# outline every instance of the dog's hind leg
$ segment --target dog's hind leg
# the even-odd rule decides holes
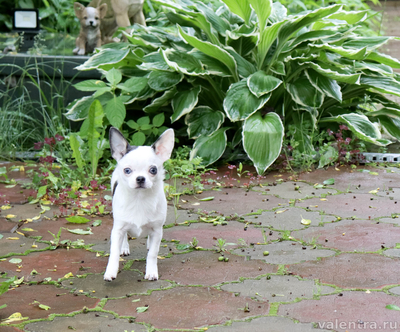
[[[123,256],[127,256],[130,255],[130,251],[128,239],[128,235],[123,237],[123,241],[122,243],[121,250],[120,254]]]
[[[148,241],[148,252],[146,262],[146,270],[145,279],[152,280],[158,280],[158,276],[157,257],[159,250],[160,245],[162,238],[163,230],[162,225],[159,229],[155,229],[149,234]]]
[[[127,236],[125,232],[120,229],[113,227],[111,234],[111,241],[110,254],[105,274],[104,275],[104,280],[110,281],[116,278],[118,273],[119,265],[120,254],[122,246],[123,240],[127,241]]]

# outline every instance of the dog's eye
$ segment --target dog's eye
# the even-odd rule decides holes
[[[94,18],[97,20],[99,20],[99,18],[97,17]]]
[[[157,167],[153,166],[151,168],[150,166],[149,172],[150,174],[155,175],[157,174]]]
[[[86,21],[87,17],[87,16],[85,16],[84,18]]]
[[[132,173],[132,170],[129,168],[125,168],[124,171],[125,175],[126,173],[127,175]]]

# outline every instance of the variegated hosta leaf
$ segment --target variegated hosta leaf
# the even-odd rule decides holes
[[[342,56],[352,60],[363,60],[366,56],[367,52],[367,48],[365,47],[360,49],[356,49],[346,48],[338,46],[334,46],[326,44],[315,44],[311,46],[318,49],[320,49],[327,50],[332,52],[337,53]]]
[[[201,90],[200,85],[189,90],[181,92],[176,95],[172,101],[172,107],[174,111],[173,115],[171,117],[171,121],[172,123],[176,121],[183,116],[191,112],[196,105],[198,101],[198,96]]]
[[[247,84],[250,90],[255,96],[260,97],[276,89],[282,82],[281,80],[273,76],[269,75],[268,75],[263,71],[257,71],[257,72],[248,77]]]
[[[383,54],[376,52],[371,52],[365,59],[375,61],[382,64],[387,65],[393,68],[399,69],[400,67],[400,61],[397,59],[385,54]]]
[[[237,83],[232,84],[229,89],[223,103],[224,110],[230,120],[234,122],[244,120],[254,113],[259,109],[264,106],[269,99],[271,95],[270,93],[263,96],[259,98],[254,95],[250,90],[247,85],[247,80],[245,79]]]
[[[395,95],[400,96],[400,83],[396,80],[390,77],[383,77],[371,76],[363,75],[362,74],[360,83],[363,84],[370,86],[381,92]]]
[[[89,70],[93,69],[109,64],[115,64],[121,61],[130,53],[130,49],[120,49],[122,50],[114,49],[102,49],[100,52],[95,54],[91,57],[83,64],[75,68],[78,70]]]
[[[159,71],[152,71],[149,76],[148,83],[149,87],[157,91],[163,91],[171,88],[176,85],[183,79],[183,75],[177,72]]]
[[[263,174],[268,167],[274,162],[279,155],[282,147],[284,132],[284,128],[281,119],[276,113],[272,112],[263,117],[262,117],[261,112],[256,112],[245,121],[243,129],[243,145],[246,152],[249,157],[253,162],[257,170],[258,174]]]
[[[222,0],[229,8],[232,12],[240,17],[244,20],[246,24],[248,24],[250,19],[251,13],[251,8],[249,4],[248,0]]]
[[[68,112],[64,114],[66,118],[72,121],[79,121],[83,120],[87,118],[89,109],[91,105],[95,99],[93,95],[91,96],[87,96],[80,99],[74,101],[69,104],[67,108]],[[109,100],[113,98],[113,94],[107,92],[95,98],[100,101],[101,105],[104,107]]]
[[[312,69],[307,69],[306,74],[309,80],[314,87],[315,88],[326,95],[335,99],[339,101],[340,102],[342,102],[342,95],[341,90],[339,85],[335,80],[331,79],[330,78],[320,74]]]
[[[262,31],[264,30],[266,26],[266,22],[271,13],[272,7],[272,0],[249,0],[249,1],[257,16],[260,30]]]
[[[164,92],[161,96],[154,99],[151,104],[150,104],[145,107],[144,107],[143,111],[147,113],[152,113],[158,111],[159,108],[165,105],[175,96],[176,92],[176,87],[173,87],[173,88]]]
[[[201,106],[193,109],[190,113],[186,115],[185,124],[188,126],[187,131],[190,139],[195,139],[201,136],[205,136],[209,135],[218,130],[221,125],[224,121],[225,117],[223,113],[219,111],[215,111],[209,107],[205,106]]]
[[[381,115],[382,116],[378,116],[380,122],[383,127],[389,134],[395,138],[395,139],[400,140],[400,118],[392,118],[387,116]]]
[[[161,52],[165,61],[171,69],[173,69],[178,72],[189,75],[197,76],[198,75],[204,75],[209,73],[203,68],[202,63],[195,57],[190,54],[186,53],[178,52],[171,49],[163,51],[162,49]]]
[[[391,141],[384,139],[382,139],[381,134],[377,127],[368,119],[368,117],[362,114],[354,113],[349,114],[345,114],[334,117],[324,118],[319,121],[324,122],[337,122],[346,124],[347,126],[353,133],[356,136],[360,139],[380,146],[385,146],[391,143]]]
[[[335,68],[327,66],[326,64],[320,63],[308,62],[304,62],[304,64],[309,66],[316,71],[325,76],[331,79],[350,84],[359,84],[359,82],[361,74],[357,74],[349,73],[349,74],[336,71]]]
[[[295,82],[287,84],[286,89],[292,97],[293,101],[300,105],[307,107],[317,108],[321,107],[324,99],[324,95],[316,89],[314,87],[306,77],[300,77]]]
[[[201,157],[202,159],[202,164],[207,165],[205,166],[212,164],[220,158],[224,152],[227,144],[227,140],[226,131],[229,128],[220,128],[215,132],[208,136],[200,136],[196,141],[190,154],[190,158]]]
[[[385,116],[396,119],[400,120],[400,109],[398,108],[392,108],[384,107],[376,111],[368,112],[368,116],[371,117],[381,116]]]
[[[335,13],[329,16],[328,19],[341,20],[345,21],[349,24],[353,24],[361,22],[365,20],[368,16],[367,11],[344,11],[340,11]]]

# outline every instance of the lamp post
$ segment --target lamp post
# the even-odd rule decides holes
[[[15,9],[13,19],[13,30],[24,36],[19,44],[19,52],[26,52],[30,48],[34,47],[34,38],[39,32],[39,16],[38,9]]]

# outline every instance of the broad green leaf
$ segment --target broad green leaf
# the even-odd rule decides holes
[[[174,87],[170,90],[168,90],[164,92],[162,96],[159,97],[154,99],[151,104],[150,104],[145,107],[144,107],[143,111],[147,113],[152,113],[158,111],[160,107],[161,107],[169,103],[170,100],[175,96],[176,92],[176,88]]]
[[[101,137],[97,129],[100,123],[102,123],[102,119],[104,115],[103,109],[99,101],[95,100],[92,104],[89,110],[88,119],[89,124],[88,125],[88,129],[87,133],[89,153],[91,164],[92,172],[92,176],[94,180],[97,170],[98,160],[102,157],[102,150],[99,149],[98,143]]]
[[[282,82],[281,80],[273,76],[268,75],[263,71],[257,71],[257,72],[248,77],[247,84],[250,90],[256,97],[260,97],[276,89]]]
[[[395,95],[400,96],[400,83],[396,80],[392,78],[388,77],[382,77],[372,76],[362,75],[361,78],[360,83],[363,84],[370,86],[381,92]]]
[[[152,122],[155,127],[159,127],[163,125],[165,120],[165,116],[164,113],[160,113],[158,114],[153,118]]]
[[[284,133],[284,129],[280,116],[273,112],[269,113],[263,117],[261,112],[256,112],[244,122],[243,131],[243,146],[245,151],[256,167],[258,174],[263,174],[268,167],[274,162],[279,155],[282,147]]]
[[[385,54],[383,54],[376,52],[371,52],[365,59],[375,61],[382,64],[387,65],[393,68],[399,69],[400,67],[400,61],[397,59]]]
[[[106,78],[109,83],[114,87],[118,85],[117,84],[121,82],[122,78],[122,74],[121,73],[118,69],[113,68],[106,73]]]
[[[306,62],[304,62],[304,64],[309,66],[316,71],[325,76],[331,79],[350,84],[359,84],[359,79],[360,81],[361,74],[346,74],[340,73],[331,68],[330,68],[322,63]]]
[[[340,102],[342,102],[342,96],[341,89],[339,85],[335,80],[331,79],[330,78],[320,74],[312,69],[308,69],[306,72],[306,75],[310,82],[314,87],[315,88],[326,95],[339,101]]]
[[[232,55],[236,62],[239,75],[242,77],[247,77],[256,72],[257,69],[253,63],[247,60],[239,54],[231,47],[225,47],[226,51],[231,55]]]
[[[207,71],[203,67],[202,63],[198,59],[192,55],[185,52],[178,52],[171,49],[164,50],[160,50],[163,56],[165,61],[171,69],[173,69],[178,72],[185,74],[194,76],[207,74]]]
[[[71,133],[69,136],[70,145],[73,152],[72,157],[73,158],[74,158],[78,168],[82,170],[85,164],[82,158],[82,156],[80,150],[81,142],[83,145],[83,142],[81,138],[78,139],[78,135],[75,133]]]
[[[84,224],[90,222],[90,220],[84,217],[80,216],[70,216],[72,217],[65,218],[68,222],[73,223],[80,224]]]
[[[144,133],[142,132],[137,132],[133,134],[131,138],[131,144],[135,146],[140,146],[144,144],[146,139],[146,137]]]
[[[235,61],[233,57],[226,51],[222,48],[209,42],[204,42],[197,38],[185,33],[180,26],[178,26],[181,37],[188,43],[193,47],[204,53],[209,56],[210,56],[226,65],[229,69],[232,76],[236,79],[238,78],[237,73],[237,66]]]
[[[285,22],[286,21],[279,21],[266,28],[260,36],[259,39],[257,46],[257,66],[260,70],[262,68],[264,61],[268,51],[275,40],[277,38],[279,30],[281,27]]]
[[[400,119],[398,118],[393,118],[386,116],[381,116],[383,115],[379,116],[378,117],[378,118],[381,124],[386,131],[392,136],[396,139],[400,141]]]
[[[165,61],[161,53],[161,49],[159,51],[148,54],[143,58],[143,63],[137,67],[139,68],[139,69],[147,71],[157,70],[166,71],[170,70],[170,68],[166,62]]]
[[[37,195],[37,198],[40,198],[44,196],[45,194],[46,196],[47,190],[47,185],[46,185],[39,187]]]
[[[102,222],[103,221],[99,219],[97,220],[96,220],[92,223],[92,227],[96,227],[101,226]]]
[[[87,230],[79,229],[72,229],[64,228],[71,233],[79,235],[90,235],[94,234],[92,233],[90,228],[88,226]]]
[[[357,23],[362,22],[368,17],[368,15],[367,11],[343,11],[341,10],[329,16],[328,19],[333,19],[346,21],[349,24],[353,24]]]
[[[131,78],[124,82],[125,83],[119,84],[117,86],[118,88],[124,91],[132,93],[133,92],[139,92],[145,88],[149,79],[146,77],[131,77]]]
[[[212,134],[208,136],[200,136],[195,142],[190,155],[191,160],[197,157],[202,157],[202,163],[206,166],[210,165],[216,161],[221,157],[225,150],[227,144],[227,140],[226,131],[229,128],[221,128]]]
[[[376,111],[372,111],[367,113],[367,114],[369,117],[374,116],[372,117],[379,116],[386,116],[395,119],[400,120],[400,109],[393,108],[389,107],[384,107]]]
[[[299,36],[294,39],[288,41],[282,50],[282,52],[289,52],[295,48],[297,46],[302,43],[306,41],[314,41],[333,36],[333,35],[337,34],[337,31],[325,30],[311,30],[299,35]]]
[[[324,95],[314,88],[314,87],[306,77],[300,77],[295,82],[287,84],[286,89],[289,93],[294,101],[298,104],[306,107],[317,108],[321,107],[324,99]]]
[[[328,179],[323,181],[323,184],[326,185],[333,185],[335,184],[335,180],[334,178],[330,178]]]
[[[336,53],[340,54],[342,56],[352,60],[363,60],[366,56],[367,52],[367,48],[365,47],[361,49],[354,49],[346,48],[338,46],[334,46],[326,44],[322,44],[316,45],[318,44],[313,44],[312,47],[314,48],[327,50]]]
[[[94,99],[93,96],[86,96],[78,100],[76,100],[69,105],[68,106],[68,112],[64,114],[68,120],[75,121],[79,121],[83,120],[87,117],[89,106],[93,103]]]
[[[106,105],[106,106],[104,111],[111,125],[117,128],[121,127],[125,119],[126,115],[126,109],[124,104],[121,98],[119,97],[114,96],[111,100],[110,99]]]
[[[271,13],[272,7],[272,0],[248,0],[255,12],[258,18],[259,25],[261,33],[262,33],[266,26],[266,22]]]
[[[131,49],[120,49],[122,50],[114,49],[102,49],[100,52],[95,54],[91,57],[85,63],[81,65],[76,68],[78,70],[82,70],[82,71],[94,69],[107,64],[115,64],[123,60],[129,53]]]
[[[245,79],[237,83],[232,84],[229,89],[223,103],[224,110],[230,120],[234,122],[237,121],[245,120],[259,109],[264,106],[269,99],[271,95],[269,94],[263,96],[259,98],[254,95],[250,90],[247,85],[247,80]]]
[[[148,310],[149,307],[137,307],[136,309],[137,313],[142,313]]]
[[[159,71],[152,71],[149,76],[148,83],[149,86],[154,90],[158,91],[162,91],[167,90],[178,84],[183,78],[183,75],[179,73],[175,72]]]
[[[100,80],[85,80],[73,85],[77,90],[84,91],[97,91],[98,89],[107,87],[106,83]]]
[[[188,127],[187,130],[189,138],[195,139],[201,136],[207,136],[219,129],[221,125],[224,121],[225,117],[223,113],[219,111],[215,111],[210,108],[206,106],[201,106],[193,109],[190,113],[186,115],[185,123]]]
[[[248,0],[222,0],[228,7],[232,12],[240,17],[244,20],[246,24],[248,24],[250,19],[251,13],[251,9]]]
[[[390,304],[392,305],[388,305],[384,308],[392,310],[400,311],[400,307],[396,305]]]
[[[373,37],[355,37],[350,39],[342,44],[343,47],[347,47],[357,49],[367,48],[368,52],[376,49],[380,47],[386,43],[391,39],[391,37],[379,36],[375,36]]]
[[[182,117],[182,116],[191,112],[198,102],[198,97],[201,90],[201,86],[198,86],[193,89],[181,92],[175,96],[172,100],[172,107],[174,111],[171,117],[171,121],[172,123],[176,121]]]
[[[346,124],[353,133],[356,136],[360,139],[380,146],[385,146],[391,143],[389,140],[383,139],[381,137],[381,133],[373,123],[363,114],[352,113],[348,114],[341,115],[334,117],[327,117],[320,120],[322,122],[337,122]]]
[[[320,157],[319,162],[318,168],[322,168],[328,165],[330,165],[337,161],[337,160],[339,156],[338,150],[331,146],[329,146]]]

